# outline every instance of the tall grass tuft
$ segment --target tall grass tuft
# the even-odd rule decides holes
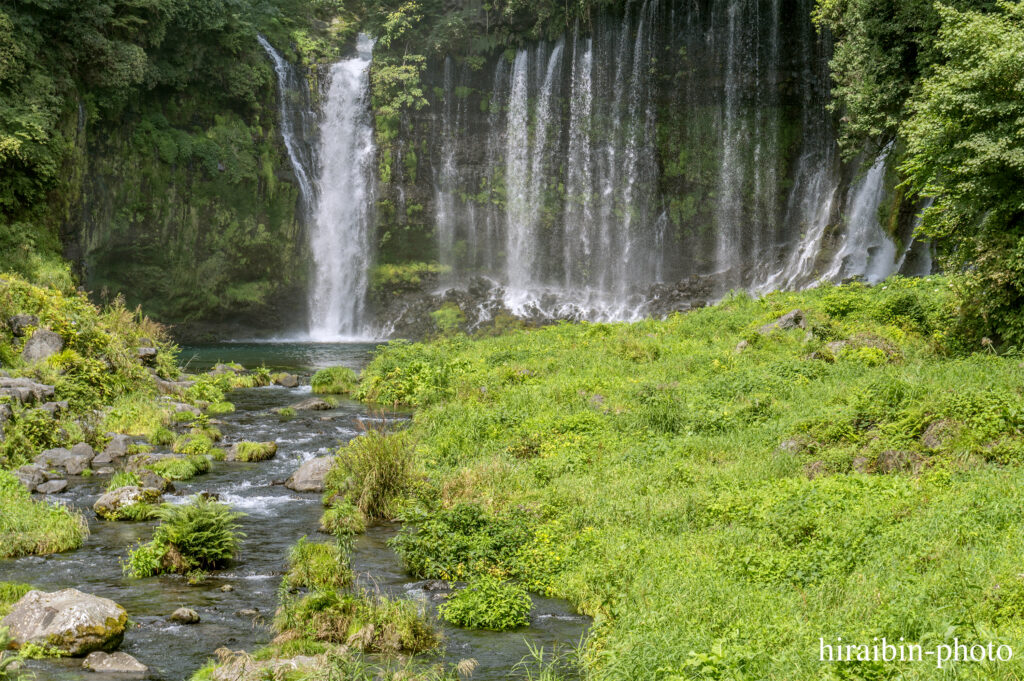
[[[368,429],[339,450],[335,466],[327,476],[325,498],[331,502],[349,502],[366,520],[389,519],[397,512],[399,502],[413,483],[415,468],[414,443],[408,432],[402,431],[390,433]]]

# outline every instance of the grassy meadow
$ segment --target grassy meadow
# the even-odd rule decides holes
[[[454,580],[497,578],[545,595],[566,598],[595,620],[583,653],[587,678],[673,681],[679,679],[1019,679],[1024,668],[1017,661],[936,666],[933,658],[911,663],[819,662],[819,638],[871,645],[875,636],[932,646],[959,642],[1007,644],[1024,655],[1024,373],[1020,355],[997,355],[988,344],[964,349],[950,333],[957,316],[947,280],[935,277],[772,294],[758,300],[741,294],[711,308],[635,324],[564,324],[481,339],[458,337],[386,345],[364,372],[357,396],[370,402],[418,407],[411,429],[397,436],[414,455],[415,470],[385,479],[392,501],[375,506],[397,508],[407,527],[394,543],[413,575]],[[372,448],[358,439],[339,456],[346,482],[326,495],[333,509],[360,515],[380,471],[355,476],[354,453]],[[796,308],[803,312],[805,328],[761,328]],[[375,447],[392,462],[394,447]]]

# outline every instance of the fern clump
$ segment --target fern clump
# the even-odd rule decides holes
[[[123,570],[131,576],[140,578],[168,572],[180,574],[220,569],[236,556],[244,534],[240,532],[237,521],[243,514],[232,511],[228,506],[198,495],[190,503],[182,505],[165,505],[155,512],[160,521],[150,543],[138,545],[130,554]]]

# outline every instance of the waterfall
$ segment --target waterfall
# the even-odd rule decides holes
[[[454,61],[449,55],[444,61],[444,94],[441,139],[441,162],[435,189],[435,222],[438,239],[439,260],[442,264],[450,266],[454,264],[454,244],[457,227],[455,197],[457,177],[456,160],[457,136],[460,126],[455,111],[456,106]]]
[[[591,257],[593,247],[589,229],[594,221],[592,198],[592,159],[589,141],[589,128],[593,104],[593,96],[591,86],[593,42],[591,38],[581,39],[577,23],[573,40],[573,59],[571,81],[571,93],[564,228],[563,258],[565,271],[563,276],[564,286],[568,288],[582,283],[585,276],[585,268]]]
[[[314,205],[314,188],[310,178],[311,158],[302,140],[298,138],[296,131],[296,121],[300,123],[300,128],[306,128],[305,121],[313,117],[309,107],[308,97],[299,97],[308,93],[303,76],[261,35],[257,35],[257,40],[272,60],[277,78],[281,132],[285,147],[298,184],[304,209],[309,212]]]
[[[432,63],[423,76],[431,104],[424,113],[410,113],[410,129],[421,135],[400,149],[430,163],[426,183],[400,179],[391,193],[400,216],[405,204],[430,204],[439,261],[453,270],[446,285],[478,290],[477,277],[482,274],[493,286],[488,314],[504,311],[529,317],[610,320],[641,318],[650,295],[684,281],[669,298],[684,299],[692,289],[712,298],[736,287],[756,292],[859,277],[875,282],[892,273],[930,270],[929,250],[911,242],[899,252],[877,217],[885,197],[887,152],[872,160],[863,177],[841,160],[829,111],[829,36],[819,36],[809,19],[814,0],[731,0],[629,0],[619,13],[598,13],[550,42],[541,41],[483,59],[449,55]],[[317,338],[359,335],[368,328],[364,303],[370,261],[373,151],[367,99],[368,40],[359,56],[333,65],[323,107],[318,160],[314,174],[282,94],[282,133],[305,201],[312,207],[310,231],[315,263],[309,332]],[[297,74],[261,39],[274,62],[282,92],[296,87]]]
[[[328,86],[323,106],[320,134],[319,172],[317,178],[318,196],[310,232],[314,266],[310,298],[309,334],[312,340],[323,342],[367,335],[368,329],[365,317],[365,300],[371,256],[371,236],[372,174],[375,158],[374,141],[369,108],[369,71],[373,42],[361,34],[357,44],[358,56],[335,63],[330,69]]]
[[[848,205],[847,233],[841,247],[834,257],[831,265],[824,278],[831,281],[837,281],[850,276],[862,276],[870,283],[877,283],[896,271],[896,248],[891,238],[883,231],[878,219],[878,213],[883,195],[885,170],[889,152],[888,148],[879,155],[862,180],[851,188]]]
[[[525,48],[517,53],[514,61],[511,86],[509,95],[505,158],[505,175],[507,199],[506,256],[507,283],[514,289],[523,289],[528,287],[532,281],[531,270],[533,266],[530,217],[531,211],[529,189],[529,131],[528,88],[529,53]]]
[[[742,204],[743,184],[740,150],[748,141],[741,139],[742,121],[738,121],[739,73],[744,50],[739,40],[740,0],[729,0],[727,8],[726,57],[724,87],[721,148],[722,154],[719,170],[717,203],[715,214],[716,247],[715,258],[720,293],[737,283],[742,256],[739,237],[743,219],[743,208]]]

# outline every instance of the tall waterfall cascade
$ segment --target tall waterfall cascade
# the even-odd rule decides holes
[[[308,230],[313,263],[309,297],[308,331],[310,340],[321,343],[372,336],[366,312],[366,297],[372,254],[372,216],[375,151],[369,99],[369,69],[372,57],[373,40],[362,34],[358,38],[356,56],[337,62],[330,67],[320,115],[316,161],[311,180],[309,166],[299,155],[292,112],[284,104],[297,88],[285,60],[260,36],[260,41],[274,62],[280,88],[282,133],[303,198],[309,206]]]

